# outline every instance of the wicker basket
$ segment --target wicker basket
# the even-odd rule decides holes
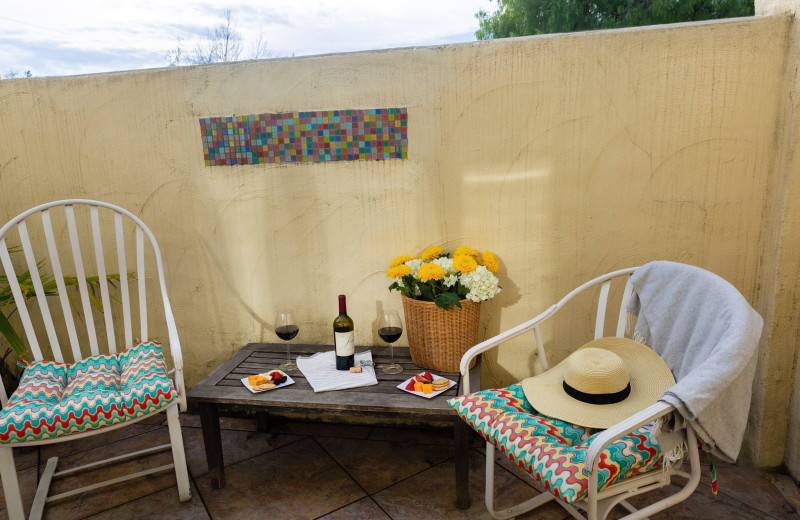
[[[460,301],[462,308],[452,307],[448,310],[441,309],[432,302],[416,300],[402,296],[410,354],[414,363],[421,367],[444,372],[459,372],[461,359],[464,353],[478,342],[480,304],[465,299]]]

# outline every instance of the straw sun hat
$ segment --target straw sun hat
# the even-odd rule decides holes
[[[616,337],[608,337],[592,341],[581,347],[560,363],[542,374],[522,380],[522,385],[526,398],[539,413],[581,426],[605,429],[653,404],[676,382],[668,366],[652,349],[631,339]]]

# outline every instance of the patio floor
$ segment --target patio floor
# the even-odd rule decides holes
[[[452,431],[291,422],[276,422],[269,433],[257,432],[255,420],[224,417],[222,434],[227,485],[219,491],[210,486],[198,416],[182,415],[183,429],[192,487],[192,501],[179,503],[174,474],[169,472],[52,504],[45,511],[45,518],[64,520],[85,518],[94,520],[164,518],[191,519],[317,518],[326,519],[388,519],[490,518],[483,505],[483,447],[477,440],[472,451],[470,485],[473,506],[468,510],[454,509]],[[702,483],[690,499],[652,518],[671,519],[739,518],[744,519],[800,519],[794,509],[773,483],[759,470],[718,463],[720,492],[717,497],[711,493],[706,470]],[[167,441],[168,433],[161,415],[148,422],[71,443],[18,452],[16,458],[26,510],[30,508],[36,485],[37,456],[40,469],[53,454],[60,455],[59,470],[107,457],[108,449],[133,450]],[[500,507],[529,497],[532,489],[512,465],[497,471],[496,479],[502,489],[497,502]],[[106,469],[102,478],[168,463],[171,458],[168,452]],[[567,518],[566,511],[551,502],[546,507],[518,518],[551,520]],[[52,484],[52,493],[90,483],[98,475],[86,474]],[[632,499],[635,505],[652,501]],[[797,493],[790,480],[789,493]],[[0,517],[7,518],[3,508]]]

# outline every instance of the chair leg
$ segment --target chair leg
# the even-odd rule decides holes
[[[510,519],[536,508],[556,498],[555,496],[547,492],[539,494],[528,500],[510,508],[499,511],[494,510],[494,486],[495,464],[494,445],[487,441],[486,446],[486,467],[485,490],[485,502],[487,510],[492,517],[499,520]]]
[[[8,446],[2,446],[0,449],[0,476],[2,482],[8,516],[10,520],[25,520],[24,512],[19,484],[13,456],[12,448]]]
[[[180,501],[185,502],[191,500],[191,494],[187,466],[177,405],[173,405],[166,410],[173,458]]]
[[[43,474],[41,475],[39,483],[30,512],[29,520],[41,520],[48,497],[50,485],[56,470],[58,462],[58,457],[50,457],[47,462]]]

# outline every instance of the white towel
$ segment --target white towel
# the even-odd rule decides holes
[[[335,351],[320,352],[308,357],[297,357],[297,365],[312,387],[315,392],[338,390],[365,386],[378,385],[373,366],[364,366],[361,373],[352,373],[348,371],[337,370],[335,364]],[[371,350],[355,353],[355,363],[357,367],[360,361],[372,361]]]
[[[763,321],[736,288],[722,278],[700,268],[673,262],[659,261],[647,264],[636,270],[630,279],[635,292],[627,309],[638,316],[636,329],[669,366],[678,382],[660,399],[674,405],[680,414],[674,427],[681,428],[681,417],[691,424],[708,451],[730,462],[737,458],[746,428],[756,363],[756,354]]]

